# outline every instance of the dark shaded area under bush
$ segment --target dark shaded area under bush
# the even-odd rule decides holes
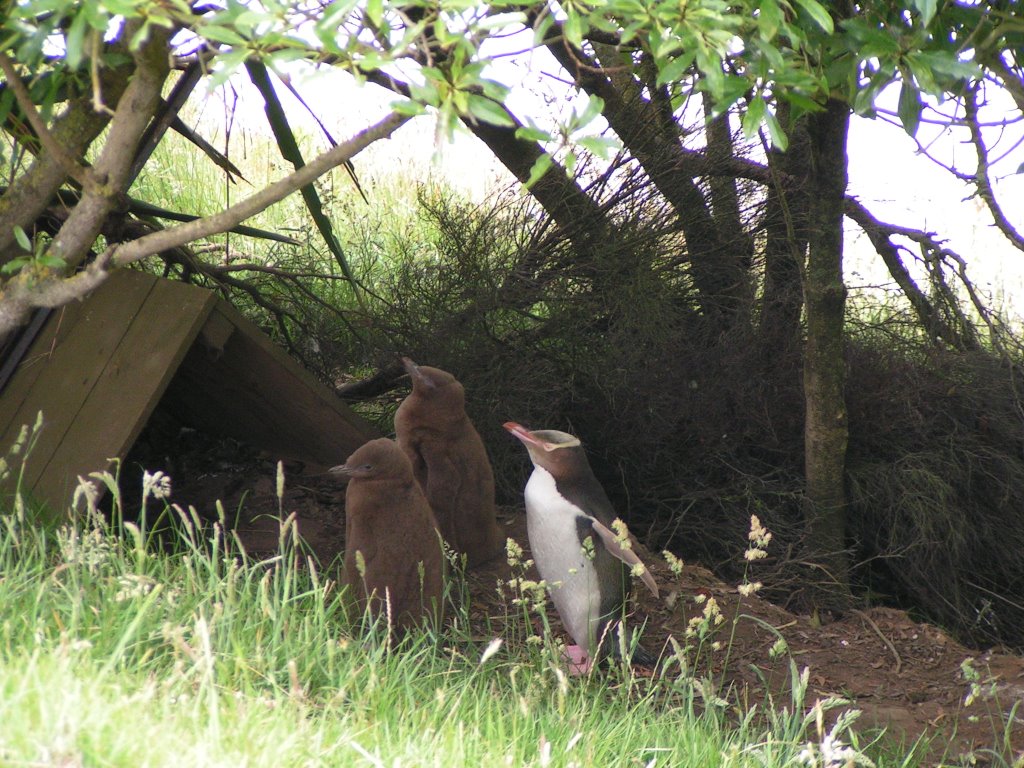
[[[770,559],[752,567],[771,599],[799,608],[805,587],[828,578],[801,561],[803,436],[802,365],[799,340],[760,325],[756,297],[746,318],[725,333],[709,322],[691,287],[683,244],[670,216],[643,187],[622,183],[608,204],[617,225],[614,236],[584,260],[527,200],[514,196],[487,207],[472,206],[431,191],[421,194],[421,215],[437,233],[434,253],[399,252],[393,264],[376,264],[362,276],[370,293],[365,310],[332,314],[319,307],[302,307],[307,327],[315,327],[322,375],[335,382],[392,368],[398,354],[451,371],[466,385],[469,410],[492,456],[501,502],[517,504],[529,468],[520,449],[500,426],[510,418],[534,428],[558,428],[580,435],[609,494],[635,531],[654,549],[665,547],[711,566],[728,580],[738,577],[752,513],[774,533]],[[905,607],[952,630],[966,643],[1024,647],[1024,542],[1024,441],[1016,366],[1005,353],[959,352],[931,343],[891,305],[870,326],[850,312],[847,397],[850,425],[848,458],[849,530],[859,600]],[[385,432],[404,391],[400,386],[361,407]],[[750,272],[762,274],[756,258]]]

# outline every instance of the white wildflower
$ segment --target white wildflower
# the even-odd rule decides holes
[[[751,521],[750,530],[748,534],[748,538],[757,548],[765,549],[772,538],[772,534],[764,528],[757,515],[751,515]]]
[[[86,510],[91,514],[96,512],[99,496],[99,492],[95,483],[86,479],[80,475],[77,477],[78,483],[74,492],[72,503],[72,509],[79,510],[79,501],[85,499]]]
[[[118,583],[119,589],[115,596],[115,602],[123,602],[138,597],[143,597],[149,593],[156,586],[156,582],[148,576],[135,574],[125,574],[118,577]]]
[[[685,562],[666,549],[662,554],[671,571],[676,575],[680,575],[682,572],[684,567],[684,563]]]
[[[159,500],[168,498],[171,494],[171,478],[162,471],[157,471],[153,473],[144,470],[143,481],[143,498],[152,497]]]
[[[481,665],[485,664],[488,660],[494,656],[502,646],[503,642],[503,638],[493,638],[490,642],[482,654],[479,663]]]
[[[764,585],[760,582],[754,582],[750,583],[745,583],[738,586],[737,590],[739,594],[745,597],[749,596],[759,591]]]
[[[109,559],[111,551],[110,543],[100,530],[94,529],[83,533],[76,528],[69,526],[62,526],[57,532],[56,537],[62,558],[68,566],[82,566],[91,573],[96,573]]]
[[[808,743],[804,749],[797,755],[797,762],[810,768],[848,768],[859,765],[873,768],[874,764],[870,759],[852,747],[844,745],[842,741],[836,736],[835,729],[826,735],[819,744]]]

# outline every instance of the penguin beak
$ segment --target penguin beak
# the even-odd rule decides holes
[[[538,439],[525,427],[515,422],[510,421],[503,424],[503,427],[526,445],[532,445],[550,451],[551,449],[548,444]]]
[[[434,386],[434,382],[429,379],[420,371],[420,367],[413,361],[409,358],[403,356],[401,359],[406,372],[412,379],[415,385],[431,388]]]
[[[342,464],[344,465],[338,465],[328,469],[328,474],[349,478],[356,477],[366,474],[365,468],[359,467],[352,467]]]

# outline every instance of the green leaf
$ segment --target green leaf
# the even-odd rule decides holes
[[[590,136],[577,139],[576,144],[596,156],[602,159],[608,159],[614,151],[618,151],[621,147],[620,142],[614,138],[602,136]]]
[[[504,107],[492,100],[475,94],[470,94],[468,101],[468,111],[471,116],[486,123],[504,127],[513,127],[515,123]]]
[[[597,96],[590,96],[582,113],[579,118],[577,127],[581,128],[588,125],[603,113],[604,107],[604,100]]]
[[[580,14],[574,10],[571,10],[568,15],[563,25],[563,35],[569,43],[576,47],[581,47],[584,26]]]
[[[800,115],[809,113],[822,111],[823,107],[820,103],[809,97],[796,91],[791,90],[783,94],[785,100],[791,104],[796,110],[794,114],[794,119]]]
[[[551,14],[545,14],[536,24],[534,28],[533,40],[532,44],[534,48],[539,48],[543,46],[544,41],[555,22]]]
[[[720,95],[715,101],[711,117],[717,117],[727,111],[737,101],[748,93],[751,89],[751,83],[747,78],[731,75],[726,75],[722,81]]]
[[[536,142],[547,142],[552,140],[552,136],[550,132],[546,131],[531,123],[530,125],[517,128],[515,135],[517,139]]]
[[[981,75],[979,67],[972,62],[961,61],[953,50],[947,51],[921,51],[908,55],[908,59],[913,66],[929,68],[936,75],[944,75],[959,80],[963,80]]]
[[[73,69],[77,69],[85,57],[84,48],[85,35],[88,30],[87,18],[85,12],[79,12],[72,21],[66,40],[67,63]]]
[[[919,90],[909,81],[904,80],[900,92],[898,104],[898,114],[904,128],[908,135],[915,136],[919,126],[922,107]]]
[[[419,102],[407,99],[395,100],[389,104],[389,108],[399,114],[413,117],[421,115],[426,113],[426,108]]]
[[[764,99],[760,96],[756,96],[750,103],[742,119],[742,130],[745,138],[749,139],[756,133],[764,118],[766,110],[766,105]]]
[[[660,86],[669,83],[679,81],[683,75],[690,67],[694,61],[695,53],[691,51],[671,58],[664,65],[659,68],[656,84]]]
[[[527,189],[531,189],[545,174],[553,166],[553,160],[549,154],[545,153],[537,158],[531,169],[530,175],[525,185]]]
[[[30,239],[22,227],[16,224],[13,228],[13,233],[18,244],[22,249],[28,252],[32,252],[32,244]]]
[[[499,13],[485,17],[476,23],[476,27],[480,30],[496,30],[500,31],[507,27],[514,26],[524,26],[528,23],[528,18],[526,14],[520,11]]]
[[[758,11],[757,24],[760,36],[765,40],[771,40],[775,37],[780,26],[784,20],[784,14],[779,4],[776,0],[761,0],[758,4]]]
[[[7,274],[13,274],[19,271],[29,263],[30,259],[27,257],[18,257],[11,260],[0,267],[0,273]]]
[[[248,42],[231,27],[226,25],[210,24],[200,27],[200,34],[204,39],[233,46],[243,46]]]
[[[831,35],[834,30],[834,26],[832,18],[828,11],[816,0],[796,0],[796,3],[807,12],[812,19],[822,30]]]
[[[788,146],[788,138],[786,134],[774,113],[766,109],[764,120],[769,132],[772,145],[780,151],[785,151]]]
[[[923,25],[927,27],[935,16],[937,9],[937,0],[913,0],[913,4],[920,14]]]
[[[219,55],[214,60],[216,64],[210,81],[211,88],[221,85],[227,81],[249,57],[249,52],[246,48],[243,47],[232,50],[225,54]]]
[[[42,266],[57,271],[63,271],[67,265],[64,259],[56,256],[48,255],[42,255],[37,258],[37,263]]]
[[[368,0],[366,7],[366,14],[372,24],[378,27],[380,26],[383,18],[383,0]]]

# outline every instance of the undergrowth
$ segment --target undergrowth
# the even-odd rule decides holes
[[[528,200],[512,193],[478,206],[436,189],[420,189],[418,215],[432,238],[425,254],[422,240],[396,241],[390,258],[364,273],[374,298],[346,316],[353,332],[338,323],[318,342],[324,369],[351,374],[388,368],[399,353],[452,372],[466,385],[468,410],[490,451],[501,501],[515,503],[527,468],[500,425],[511,419],[535,428],[560,428],[581,437],[597,475],[616,506],[652,548],[670,547],[735,581],[748,516],[758,514],[781,541],[777,554],[762,565],[771,599],[801,609],[803,589],[819,575],[802,558],[804,467],[802,363],[798,338],[783,344],[755,313],[726,333],[712,333],[679,258],[680,246],[672,218],[642,194],[620,190],[613,206],[617,232],[582,259],[566,236]],[[1024,575],[1024,420],[1020,388],[1021,354],[1004,340],[1000,349],[960,351],[929,341],[893,298],[888,307],[870,306],[863,300],[851,306],[847,351],[849,546],[857,599],[910,609],[976,648],[995,643],[1024,648]],[[361,406],[386,434],[403,389]]]
[[[125,520],[117,478],[105,471],[81,480],[65,522],[51,529],[35,524],[18,496],[0,516],[0,602],[4,607],[0,638],[0,760],[7,765],[391,765],[639,765],[762,766],[915,765],[917,758],[884,752],[877,741],[863,741],[852,728],[857,716],[842,700],[808,701],[808,673],[790,660],[791,688],[766,708],[741,709],[728,688],[715,681],[701,654],[728,623],[710,610],[700,615],[653,678],[639,677],[619,666],[581,678],[569,677],[553,644],[516,641],[530,634],[528,618],[512,606],[506,624],[520,623],[520,633],[482,639],[470,632],[466,602],[454,600],[454,617],[445,630],[390,642],[385,627],[347,618],[338,584],[307,555],[291,518],[283,519],[278,552],[261,560],[249,557],[222,523],[204,526],[194,512],[167,503],[170,478],[146,472],[137,524]],[[103,490],[113,497],[113,514],[104,517],[97,504]],[[768,546],[763,532],[753,549]]]

